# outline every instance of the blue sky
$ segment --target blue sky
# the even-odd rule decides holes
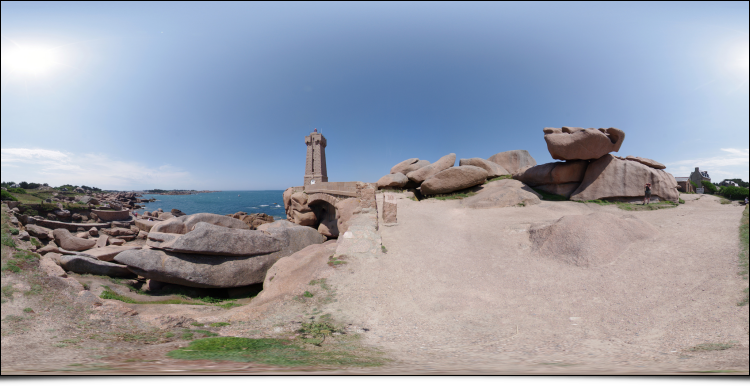
[[[315,3],[138,3],[2,2],[0,15],[2,38],[2,180],[82,184],[108,189],[199,189],[244,190],[282,189],[302,184],[305,158],[304,136],[317,127],[326,136],[329,181],[376,181],[395,164],[413,156],[433,162],[449,152],[460,158],[487,157],[506,150],[527,149],[539,164],[552,161],[543,138],[543,127],[618,127],[627,135],[619,154],[646,157],[665,163],[675,176],[686,176],[698,165],[715,179],[748,177],[749,120],[748,99],[748,3]],[[24,62],[18,62],[20,50],[31,56]]]

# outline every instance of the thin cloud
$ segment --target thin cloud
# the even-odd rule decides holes
[[[9,148],[0,150],[3,180],[44,182],[57,186],[69,183],[80,185],[96,186],[105,189],[141,189],[162,187],[169,188],[187,188],[195,182],[190,173],[168,164],[155,167],[124,160],[115,160],[101,154],[84,154],[64,153],[56,150],[38,149]]]
[[[704,171],[708,171],[713,181],[719,181],[730,178],[740,178],[746,181],[748,180],[748,169],[750,169],[750,149],[721,148],[720,150],[725,153],[716,156],[676,161],[666,163],[669,172],[678,177],[687,177],[697,167]]]

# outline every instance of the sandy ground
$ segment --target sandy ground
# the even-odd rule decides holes
[[[398,201],[398,226],[381,228],[383,244],[389,252],[376,259],[353,261],[347,267],[349,274],[337,275],[330,281],[340,289],[338,306],[350,321],[370,329],[365,342],[382,347],[400,361],[396,367],[382,370],[419,372],[446,371],[506,373],[561,373],[634,372],[665,373],[702,370],[748,370],[748,307],[737,307],[744,285],[738,273],[738,226],[744,207],[720,204],[714,196],[685,195],[686,204],[673,209],[627,213],[615,207],[569,202],[543,202],[536,206],[477,210],[461,208],[460,201]],[[531,253],[528,230],[532,224],[551,223],[564,215],[587,214],[596,211],[634,216],[655,226],[659,233],[651,240],[636,242],[605,267],[588,268],[573,266]],[[688,351],[701,343],[732,343],[732,349],[717,351]]]
[[[734,370],[740,374],[748,372],[748,306],[736,306],[746,285],[738,274],[738,229],[743,207],[721,204],[714,196],[684,195],[686,203],[679,208],[627,213],[613,206],[567,202],[543,202],[535,206],[478,210],[462,208],[459,201],[398,201],[398,226],[379,228],[387,252],[376,258],[350,259],[327,280],[335,292],[336,301],[324,306],[339,321],[350,324],[362,334],[364,344],[383,349],[394,361],[382,368],[342,370],[325,374],[565,374],[628,373],[670,374],[701,371]],[[187,342],[150,345],[97,343],[50,350],[50,344],[64,337],[121,327],[117,322],[110,325],[89,324],[84,330],[73,328],[74,320],[90,318],[87,310],[72,309],[63,313],[40,311],[34,331],[3,336],[3,374],[53,373],[73,362],[85,364],[78,374],[101,365],[110,368],[94,374],[123,373],[238,373],[291,374],[299,369],[282,369],[246,363],[171,360],[163,354]],[[636,217],[659,229],[652,239],[633,243],[607,265],[585,269],[532,253],[528,230],[533,224],[552,223],[564,215],[591,213],[597,211]],[[139,312],[138,317],[122,318],[122,327],[141,325],[153,328],[153,320],[161,315],[186,316],[202,322],[220,321],[246,307],[220,311],[215,307],[167,305],[127,305]],[[257,320],[222,328],[220,335],[263,336],[265,331],[281,333],[284,325],[303,312],[299,303],[287,302],[268,309],[250,312]],[[3,303],[2,316],[23,315],[22,308],[35,305],[15,294],[13,302]],[[693,346],[705,343],[729,343],[733,348],[720,351],[690,351]],[[71,318],[66,329],[58,317]],[[314,369],[300,369],[306,374],[312,374]]]

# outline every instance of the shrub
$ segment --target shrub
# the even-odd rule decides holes
[[[689,181],[692,186],[696,189],[700,188],[699,187],[694,181],[691,180]]]
[[[21,232],[18,229],[14,228],[9,228],[10,232],[10,234],[15,235],[17,235]]]
[[[727,187],[722,187],[719,193],[723,196],[729,199],[740,200],[745,198],[749,196],[750,189],[746,188],[730,186],[725,186]]]
[[[16,198],[7,191],[3,190],[2,190],[0,194],[0,199],[3,201],[18,201],[17,198]]]
[[[701,181],[702,186],[711,194],[713,194],[717,192],[718,190],[715,185],[708,181]]]
[[[27,194],[27,193],[24,189],[20,188],[9,188],[8,191],[10,193]]]

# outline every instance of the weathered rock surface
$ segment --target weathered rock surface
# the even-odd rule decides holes
[[[103,234],[99,236],[96,242],[95,247],[100,248],[107,246],[108,242],[108,235],[104,234]]]
[[[280,220],[273,223],[263,224],[258,232],[265,231],[273,237],[282,241],[282,249],[265,255],[243,256],[225,256],[169,252],[156,249],[124,251],[115,257],[115,261],[128,266],[131,271],[149,279],[170,283],[203,288],[227,288],[244,286],[262,282],[268,269],[281,257],[288,256],[312,244],[321,244],[325,238],[315,230],[309,227],[297,226],[287,221]]]
[[[63,228],[60,228],[53,231],[54,238],[56,243],[60,248],[71,251],[81,251],[93,248],[96,244],[96,241],[92,240],[79,238],[72,235],[68,230]]]
[[[525,150],[512,150],[498,153],[488,158],[488,160],[501,166],[509,172],[509,174],[515,174],[525,168],[534,166],[537,164],[534,158]]]
[[[118,277],[136,277],[126,266],[99,260],[95,258],[81,255],[64,255],[59,258],[59,265],[67,271],[71,271],[77,273],[109,276]]]
[[[354,214],[360,210],[360,200],[357,198],[347,198],[349,199],[342,200],[336,203],[335,207],[336,209],[336,213],[337,227],[340,235],[348,230],[348,222]]]
[[[20,232],[19,233],[18,238],[21,240],[27,241],[30,240],[31,236],[30,235],[27,231],[22,231]]]
[[[588,160],[597,159],[611,152],[618,152],[624,140],[625,136],[623,131],[615,128],[601,129],[570,127],[563,127],[561,128],[544,128],[544,138],[552,158],[560,160]]]
[[[676,180],[670,173],[647,166],[639,162],[620,159],[612,155],[608,154],[590,163],[586,171],[584,179],[578,188],[571,196],[571,200],[593,200],[600,199],[627,200],[640,199],[644,197],[644,186],[647,182],[652,184],[652,197],[675,202],[679,199]]]
[[[519,181],[510,179],[495,181],[485,184],[479,192],[475,195],[461,200],[461,204],[466,207],[479,209],[486,208],[498,208],[514,206],[521,204],[526,205],[533,205],[541,202],[541,196],[526,185]]]
[[[193,230],[183,235],[154,232],[149,233],[147,243],[150,247],[161,249],[172,252],[191,253],[210,255],[239,256],[250,256],[262,254],[266,254],[280,250],[284,242],[261,231],[227,228],[202,222],[195,225]]]
[[[56,245],[54,241],[50,241],[47,245],[37,251],[37,253],[44,255],[48,253],[59,253],[59,249],[57,245]]]
[[[91,227],[88,231],[89,235],[93,237],[98,237],[99,235],[98,229],[94,227]]]
[[[588,161],[573,161],[569,162],[558,162],[543,164],[527,168],[513,175],[513,178],[519,180],[524,183],[531,186],[554,184],[559,184],[576,182],[580,183],[583,179],[588,165]]]
[[[114,257],[120,253],[127,250],[136,249],[141,249],[141,246],[108,246],[100,248],[94,248],[83,252],[87,255],[95,258],[102,261],[113,261]]]
[[[166,221],[160,222],[153,226],[149,232],[184,234],[192,230],[197,223],[202,222],[233,229],[249,229],[249,226],[242,221],[226,216],[208,213],[199,213],[195,214],[171,219]]]
[[[390,173],[393,174],[400,173],[405,175],[407,173],[403,172],[410,166],[414,164],[420,160],[417,158],[411,158],[406,160],[405,160],[395,165],[390,169]]]
[[[303,192],[296,192],[291,195],[290,203],[291,207],[291,219],[289,220],[296,224],[306,226],[315,226],[318,220],[315,214],[307,204],[308,200],[308,195]]]
[[[67,278],[67,275],[63,269],[50,257],[46,256],[41,256],[39,263],[40,267],[47,276]]]
[[[383,176],[377,182],[377,186],[379,189],[386,188],[401,188],[407,184],[409,180],[405,175],[399,172],[400,173],[395,173]]]
[[[108,238],[110,239],[107,239],[108,244],[111,245],[119,246],[124,245],[125,241],[124,239],[112,238]]]
[[[328,265],[329,258],[336,250],[336,240],[331,240],[321,244],[311,245],[289,256],[279,259],[268,271],[264,279],[263,290],[253,301],[253,305],[259,305],[274,301],[282,300],[287,297],[292,297],[304,292],[311,281],[328,277],[334,269]]]
[[[80,232],[75,235],[75,236],[79,238],[86,239],[88,239],[90,235],[88,232]]]
[[[150,221],[143,219],[136,219],[134,222],[136,227],[137,227],[141,230],[148,232],[150,232],[152,227],[161,222],[157,221]]]
[[[554,223],[532,226],[529,232],[529,236],[532,243],[532,250],[539,256],[556,260],[564,263],[582,267],[594,267],[604,265],[611,262],[628,249],[631,243],[649,239],[659,234],[657,229],[648,223],[631,216],[619,216],[604,212],[596,212],[586,215],[570,215],[564,216]]]
[[[460,159],[459,166],[474,166],[482,168],[488,172],[487,178],[490,179],[504,175],[510,175],[511,173],[501,166],[491,161],[486,160],[481,158],[470,158],[468,159]]]
[[[625,159],[638,162],[650,167],[657,169],[665,169],[666,167],[665,165],[654,160],[646,158],[628,155]]]
[[[26,231],[32,236],[42,240],[53,238],[53,231],[50,229],[36,225],[26,225]]]
[[[422,194],[429,195],[450,193],[455,191],[464,189],[481,184],[486,181],[488,172],[485,169],[474,166],[460,166],[449,168],[431,176],[422,183],[421,188]]]
[[[423,167],[413,171],[407,173],[407,177],[411,180],[417,183],[421,183],[431,176],[436,174],[444,170],[454,166],[456,159],[456,153],[452,153],[442,157],[436,162]]]
[[[170,213],[175,217],[179,217],[186,216],[186,214],[180,210],[179,209],[175,209],[173,208]]]

